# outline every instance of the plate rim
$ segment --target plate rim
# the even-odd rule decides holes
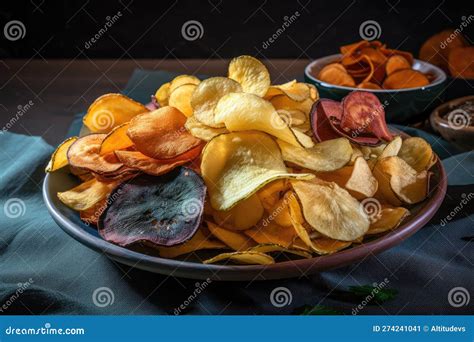
[[[152,256],[138,252],[113,244],[82,229],[57,210],[53,202],[49,188],[51,173],[45,176],[42,187],[43,199],[49,213],[58,226],[65,232],[79,242],[96,251],[104,253],[108,257],[133,267],[164,275],[195,279],[206,279],[232,281],[280,279],[292,278],[308,274],[316,273],[324,270],[341,267],[364,260],[368,256],[387,250],[399,244],[425,226],[438,210],[444,199],[447,189],[447,175],[440,159],[436,156],[437,160],[434,166],[439,174],[439,179],[435,189],[419,211],[396,229],[371,241],[328,255],[318,256],[308,259],[289,260],[269,265],[231,265],[203,264],[173,259],[162,258],[158,256]]]

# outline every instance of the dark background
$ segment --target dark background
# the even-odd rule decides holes
[[[382,28],[380,39],[391,47],[412,51],[417,55],[421,45],[429,36],[446,28],[458,28],[464,17],[474,14],[472,1],[427,1],[423,2],[391,0],[370,1],[344,0],[319,1],[315,0],[281,1],[231,1],[215,0],[189,1],[185,0],[169,1],[165,0],[145,1],[131,0],[109,1],[69,1],[23,0],[7,1],[3,0],[0,6],[0,19],[1,29],[9,20],[20,20],[27,27],[24,39],[13,42],[7,40],[1,35],[0,58],[209,58],[226,58],[243,54],[250,54],[265,58],[314,58],[336,52],[340,45],[360,40],[359,27],[365,20],[376,20]],[[202,38],[192,41],[184,40],[180,28],[189,20],[198,20],[204,28]],[[297,10],[300,14],[296,21],[272,44],[266,50],[261,45],[283,24],[285,16],[290,17]],[[107,20],[106,16],[112,16],[121,10],[122,16],[90,49],[85,49],[85,43],[97,33]],[[472,43],[473,25],[469,25],[464,33]]]

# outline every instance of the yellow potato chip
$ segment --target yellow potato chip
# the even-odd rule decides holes
[[[228,133],[230,132],[225,128],[216,128],[208,126],[202,123],[196,119],[193,114],[193,116],[188,117],[184,127],[196,138],[206,141],[210,141],[213,138],[221,134]]]
[[[168,102],[169,106],[175,107],[183,113],[186,117],[190,117],[193,113],[193,109],[191,105],[191,98],[193,93],[197,86],[198,85],[192,84],[184,84],[172,90],[172,91],[169,97],[169,101]]]
[[[270,86],[265,96],[266,99],[269,99],[274,96],[279,95],[286,95],[291,99],[298,102],[303,101],[310,98],[310,88],[304,83],[300,83],[295,80],[279,85],[274,85]]]
[[[77,211],[83,211],[93,207],[97,203],[107,197],[118,184],[118,182],[105,183],[101,182],[94,178],[64,192],[58,192],[57,195],[61,202],[67,206]]]
[[[228,247],[226,245],[219,241],[209,239],[203,232],[200,228],[191,239],[180,245],[175,246],[171,247],[157,247],[160,256],[166,258],[174,258],[178,256],[190,253],[198,250],[209,249],[225,249]]]
[[[321,237],[312,240],[312,246],[313,250],[319,254],[323,255],[327,254],[331,254],[346,248],[350,246],[353,243],[349,241],[341,241],[332,239],[325,237]]]
[[[237,82],[225,77],[212,77],[201,82],[196,89],[195,89],[191,98],[191,105],[194,111],[194,115],[197,120],[211,127],[219,128],[220,127],[224,127],[224,123],[215,121],[215,116],[214,109],[221,97],[227,94],[241,92],[243,87]]]
[[[76,137],[70,137],[61,143],[56,149],[53,153],[50,160],[45,168],[45,172],[53,172],[69,164],[67,156],[67,152],[69,148],[78,138]]]
[[[253,94],[262,97],[266,94],[270,84],[270,76],[266,67],[258,60],[253,57],[244,55],[233,59],[230,63],[228,71],[229,78],[234,80],[240,83],[244,92]]]
[[[290,187],[289,182],[285,179],[278,179],[271,182],[266,185],[257,192],[257,195],[261,201],[264,208],[269,211],[275,206],[278,201]]]
[[[266,219],[271,219],[277,224],[281,226],[288,227],[292,226],[291,217],[290,217],[288,200],[287,199],[285,195],[284,197],[277,201],[273,207],[273,208],[269,210],[269,217]]]
[[[191,75],[180,75],[176,77],[170,82],[169,93],[170,94],[176,90],[179,87],[183,85],[188,84],[199,85],[201,81],[195,76]]]
[[[436,160],[436,157],[431,147],[424,139],[417,137],[411,137],[406,139],[402,142],[400,150],[398,156],[411,166],[415,171],[420,172],[424,170],[428,170],[433,165]]]
[[[138,114],[144,113],[149,111],[145,106],[121,94],[107,94],[98,98],[92,103],[83,119],[83,123],[92,133],[108,133],[115,127],[125,123],[129,121]]]
[[[402,144],[402,140],[400,136],[396,136],[393,140],[384,147],[378,158],[383,158],[395,156],[398,154],[401,148]]]
[[[278,110],[277,111],[277,112],[280,117],[288,126],[292,127],[301,125],[308,121],[307,118],[306,114],[299,110],[295,109],[288,110],[282,109]]]
[[[296,236],[296,234],[292,227],[285,227],[277,225],[275,222],[268,220],[264,221],[258,226],[244,231],[245,234],[250,237],[255,241],[260,244],[276,244],[287,248],[291,245],[293,241]]]
[[[133,146],[133,143],[127,135],[127,131],[130,124],[126,123],[116,127],[110,132],[107,135],[101,144],[99,154],[104,155],[112,152],[118,150],[122,150],[127,148]]]
[[[253,251],[257,252],[266,253],[281,252],[295,255],[310,259],[313,256],[309,253],[303,250],[288,248],[286,248],[277,244],[260,244],[256,246],[249,249],[249,251]]]
[[[305,220],[313,229],[330,238],[345,241],[352,241],[364,235],[369,227],[369,219],[361,207],[360,203],[344,189],[332,182],[326,182],[316,178],[308,181],[301,181],[295,180],[291,182],[301,204]]]
[[[256,245],[256,243],[252,239],[245,235],[239,232],[231,231],[220,227],[216,225],[211,222],[207,221],[208,228],[212,235],[235,251],[243,251],[247,250]]]
[[[168,106],[168,101],[170,93],[170,88],[171,82],[166,82],[168,83],[164,83],[157,91],[156,90],[155,97],[160,106],[165,107],[163,106]]]
[[[274,264],[274,259],[270,256],[263,253],[251,251],[246,251],[244,252],[222,253],[210,259],[202,261],[205,264],[210,264],[226,260],[232,261],[236,263],[242,264],[259,265],[265,265]]]
[[[213,210],[212,215],[217,224],[230,230],[244,230],[256,225],[262,217],[264,213],[264,209],[258,196],[255,194],[245,199],[240,201],[230,209],[226,211]]]
[[[319,172],[336,170],[347,164],[350,160],[353,151],[348,139],[344,138],[340,138],[336,139],[330,140],[315,144],[312,148],[306,148],[296,147],[282,140],[277,140],[279,146],[284,160],[311,170]]]
[[[202,176],[207,186],[211,204],[214,209],[221,210],[228,210],[241,201],[249,197],[266,184],[280,178],[311,179],[315,175],[302,173],[298,174],[288,173],[277,144],[270,136],[259,132],[240,132],[219,135],[210,141],[203,150],[201,165]]]
[[[408,209],[401,207],[396,207],[394,208],[383,208],[377,216],[377,218],[371,222],[369,229],[366,234],[370,235],[383,233],[390,230],[396,229],[400,224],[410,213]]]
[[[292,99],[285,95],[280,95],[273,97],[270,101],[276,110],[298,110],[302,112],[309,116],[311,109],[314,102],[313,100],[309,98],[300,102],[292,100]]]
[[[230,93],[221,98],[217,104],[214,111],[216,121],[224,123],[226,128],[231,132],[253,130],[265,132],[291,144],[298,146],[302,146],[306,142],[300,142],[295,134],[290,128],[285,121],[282,120],[271,104],[271,103],[253,94],[243,93]]]

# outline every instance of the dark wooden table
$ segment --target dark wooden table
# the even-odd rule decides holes
[[[24,134],[42,136],[48,143],[55,145],[60,142],[66,133],[74,114],[85,111],[90,103],[102,94],[121,91],[125,86],[134,69],[139,68],[153,70],[166,70],[189,74],[225,75],[227,71],[228,60],[148,60],[39,60],[0,60],[0,129],[5,128],[9,131]],[[308,64],[308,60],[294,60],[278,59],[265,62],[271,74],[273,83],[281,83],[298,77],[302,77],[304,68]]]

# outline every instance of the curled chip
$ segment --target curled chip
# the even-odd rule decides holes
[[[286,95],[291,99],[295,101],[303,101],[310,98],[310,87],[304,83],[300,83],[295,80],[279,85],[272,85],[268,90],[265,96],[266,100],[270,98],[277,95]]]
[[[121,94],[107,94],[98,98],[92,103],[83,119],[84,124],[92,133],[108,133],[115,127],[125,123],[129,121],[138,114],[144,113],[149,111],[145,106]]]
[[[330,238],[345,241],[352,241],[364,235],[369,227],[369,219],[361,207],[360,203],[345,190],[340,187],[335,183],[322,181],[323,180],[314,179],[309,181],[291,181],[292,185],[298,197],[302,207],[304,217],[306,221],[313,229]]]
[[[207,222],[207,226],[212,235],[214,236],[232,249],[238,251],[243,251],[251,248],[257,244],[254,241],[242,233],[229,230],[220,227],[216,225],[211,222]]]
[[[296,146],[303,146],[307,145],[307,141],[299,141],[298,139],[302,133],[297,137],[284,120],[280,118],[277,112],[271,103],[255,95],[246,93],[230,93],[220,99],[215,109],[215,117],[216,121],[224,123],[226,128],[232,132],[239,131],[256,130],[265,132],[287,142]]]
[[[195,89],[191,98],[191,105],[194,111],[194,115],[197,120],[209,126],[217,128],[225,126],[221,122],[217,122],[215,118],[214,109],[221,97],[227,94],[242,91],[241,85],[237,82],[231,79],[223,77],[212,77],[201,82],[196,89]]]
[[[185,129],[186,116],[174,107],[167,106],[139,116],[130,121],[127,134],[135,145],[137,150],[152,158],[159,159],[170,159],[175,158],[180,155],[201,144],[201,140],[194,137]]]
[[[139,170],[150,175],[158,176],[166,173],[179,166],[189,162],[190,159],[173,160],[170,162],[166,162],[164,163],[158,160],[149,157],[137,151],[116,151],[115,153],[119,160],[126,166],[130,168]],[[195,157],[199,154],[200,150],[197,150]]]
[[[350,87],[355,87],[356,84],[353,78],[349,75],[347,71],[343,65],[338,63],[329,64],[322,68],[318,75],[318,79],[324,82],[331,84]]]
[[[349,162],[352,155],[352,146],[346,138],[339,138],[337,139],[329,140],[316,144],[313,147],[305,149],[300,147],[296,147],[286,142],[279,140],[277,140],[282,153],[283,160],[287,161],[292,163],[317,172],[338,170]]]
[[[267,219],[266,221],[264,220],[261,225],[255,227],[244,231],[245,234],[250,237],[255,241],[260,244],[275,244],[280,245],[287,248],[291,245],[293,241],[296,236],[294,229],[291,227],[285,226],[280,226],[272,221]]]
[[[262,97],[267,93],[271,82],[269,73],[266,67],[258,60],[253,57],[244,55],[233,59],[232,60],[229,65],[228,72],[229,78],[234,80],[240,83],[244,92],[253,94]]]
[[[275,264],[274,259],[270,256],[266,254],[260,252],[250,251],[246,251],[242,252],[223,253],[216,256],[212,258],[203,261],[204,264],[210,264],[226,260],[232,261],[236,263],[243,264],[248,264],[253,265],[255,264],[260,265],[264,265]]]
[[[61,143],[56,149],[53,153],[50,160],[47,165],[45,169],[46,172],[51,172],[56,171],[65,166],[69,164],[67,156],[67,152],[69,148],[78,138],[76,137],[70,137]]]
[[[91,171],[100,174],[113,174],[120,170],[123,167],[123,163],[119,162],[114,153],[110,153],[105,155],[100,155],[99,151],[102,143],[107,135],[105,134],[90,134],[77,139],[68,149],[67,155],[70,165],[74,167]]]
[[[229,131],[225,128],[216,128],[208,126],[197,120],[193,115],[186,120],[185,127],[193,136],[197,138],[205,141],[209,141],[213,138],[220,134],[229,133]]]
[[[101,215],[98,226],[100,235],[106,240],[122,246],[127,246],[137,242],[145,242],[153,245],[164,246],[173,246],[189,240],[197,231],[201,222],[206,191],[206,187],[200,176],[188,168],[180,167],[164,175],[157,177],[142,175],[134,178],[116,188],[110,196],[115,199]]]
[[[300,102],[293,100],[289,97],[285,95],[278,95],[270,99],[271,103],[277,111],[282,110],[290,111],[295,110],[301,111],[307,115],[309,114],[314,101],[308,98]]]
[[[418,173],[407,163],[401,158],[395,156],[378,160],[373,169],[373,173],[378,182],[379,186],[377,192],[376,197],[382,199],[395,206],[400,206],[402,203],[413,204],[420,202],[426,198],[428,194],[429,179],[429,175],[427,171],[423,171]]]
[[[110,132],[107,135],[104,139],[101,144],[99,153],[102,155],[105,155],[114,151],[119,150],[126,149],[134,145],[133,143],[127,135],[127,131],[129,126],[128,123],[126,123],[116,127]]]
[[[436,160],[436,157],[431,147],[424,139],[417,137],[409,137],[403,141],[399,150],[398,155],[401,158],[417,172],[430,169]]]
[[[303,173],[297,174],[287,172],[281,153],[276,142],[268,135],[258,132],[240,132],[220,135],[210,141],[203,150],[201,166],[202,175],[207,185],[211,204],[214,209],[221,210],[228,210],[241,201],[249,197],[266,184],[274,180],[281,178],[310,179],[315,176]]]
[[[157,90],[155,94],[155,98],[158,103],[161,107],[168,106],[168,101],[170,93],[170,87],[171,83],[170,82],[166,82],[168,83],[165,83]]]
[[[170,82],[169,93],[172,94],[175,90],[183,85],[188,84],[197,85],[201,82],[196,76],[190,75],[180,75],[176,77]]]
[[[387,76],[388,75],[390,75],[399,70],[407,69],[411,69],[411,64],[402,56],[398,55],[394,55],[388,59],[385,67]]]
[[[383,147],[383,148],[380,154],[378,154],[378,158],[382,159],[387,157],[396,156],[399,152],[401,148],[402,144],[402,140],[400,136],[396,136],[392,141]],[[382,144],[381,147],[383,146]]]
[[[366,234],[371,235],[383,233],[389,230],[396,229],[401,223],[410,213],[408,209],[402,207],[390,208],[387,207],[380,210],[380,212],[377,216],[375,220],[371,223],[369,229]]]
[[[86,210],[90,208],[107,197],[118,184],[117,182],[105,183],[101,182],[94,178],[77,186],[70,190],[63,192],[58,192],[58,197],[62,203],[75,210],[80,211]]]
[[[169,98],[168,105],[176,108],[182,112],[186,117],[190,117],[193,113],[193,109],[191,105],[191,101],[192,95],[197,86],[198,85],[192,84],[184,84],[172,90]]]
[[[242,200],[229,210],[225,211],[213,210],[212,215],[217,224],[221,225],[221,226],[230,230],[246,230],[256,225],[262,217],[264,213],[264,209],[258,196],[254,194],[246,199]]]
[[[168,247],[158,247],[159,255],[165,258],[174,258],[178,256],[194,252],[198,250],[211,249],[225,249],[228,247],[226,245],[219,241],[209,239],[202,231],[203,230],[198,230],[191,239],[182,244],[176,246]]]

